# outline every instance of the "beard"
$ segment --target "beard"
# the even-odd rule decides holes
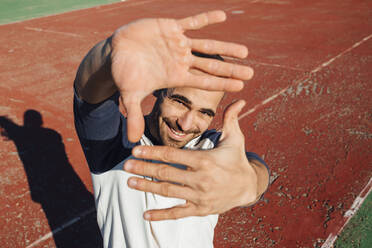
[[[191,129],[192,130],[183,131],[181,127],[178,125],[176,121],[173,121],[166,117],[161,117],[163,122],[166,125],[164,126],[164,124],[161,131],[159,127],[158,130],[158,137],[159,137],[162,144],[163,145],[169,146],[177,148],[181,148],[186,145],[189,141],[200,135],[201,131],[197,128]],[[185,139],[181,140],[176,140],[169,136],[167,128],[175,130],[174,131],[185,134]]]
[[[201,131],[197,128],[192,129],[187,131],[182,130],[182,128],[178,125],[176,121],[174,122],[170,120],[170,119],[166,117],[162,117],[163,121],[167,124],[166,125],[177,132],[180,132],[186,134],[199,134],[200,132]]]

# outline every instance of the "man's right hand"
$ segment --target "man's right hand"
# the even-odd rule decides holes
[[[144,98],[155,90],[163,88],[181,87],[185,86],[209,90],[230,91],[240,91],[243,86],[242,80],[249,80],[253,75],[253,71],[250,67],[228,63],[216,60],[197,57],[191,54],[191,50],[209,54],[217,54],[240,58],[246,57],[248,53],[247,47],[237,44],[211,40],[190,39],[184,35],[184,31],[200,29],[208,25],[225,21],[227,15],[222,11],[213,11],[178,20],[172,19],[141,19],[124,26],[115,31],[112,38],[111,70],[114,81],[121,95],[121,100],[127,112],[128,130],[128,139],[133,142],[138,141],[143,133],[144,125],[141,103]],[[192,67],[208,73],[199,76],[189,72]]]

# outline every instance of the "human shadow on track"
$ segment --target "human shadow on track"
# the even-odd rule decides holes
[[[57,248],[88,247],[102,247],[102,240],[96,220],[96,215],[94,210],[94,200],[93,196],[86,188],[74,170],[69,162],[61,136],[57,131],[47,128],[42,127],[43,123],[41,114],[35,110],[27,110],[24,114],[24,125],[22,126],[15,123],[6,116],[0,116],[0,126],[1,134],[6,140],[13,141],[16,145],[20,160],[22,161],[27,177],[32,199],[34,201],[40,203],[53,233],[53,237]],[[72,220],[76,220],[77,217],[85,217],[70,226]],[[85,216],[80,215],[85,212]]]

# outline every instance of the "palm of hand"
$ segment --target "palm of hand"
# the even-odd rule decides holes
[[[183,35],[182,30],[178,25],[175,20],[167,19],[143,19],[120,29],[113,35],[112,65],[112,75],[117,87],[120,92],[122,101],[128,115],[128,130],[140,130],[140,132],[128,132],[128,140],[135,141],[139,139],[137,133],[143,133],[144,127],[143,115],[141,108],[141,103],[144,98],[155,90],[163,88],[182,86],[188,70],[191,59],[191,48],[187,46],[187,38]]]
[[[188,41],[184,35],[182,30],[178,25],[175,20],[169,19],[144,19],[119,29],[115,34],[113,38],[112,65],[112,74],[115,82],[124,99],[124,103],[139,103],[148,95],[156,89],[178,86],[182,86],[183,82],[182,78],[186,76],[192,59],[191,54],[191,48],[187,45]]]

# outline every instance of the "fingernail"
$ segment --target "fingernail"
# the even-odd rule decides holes
[[[137,185],[137,180],[132,178],[128,180],[128,183],[129,187],[133,187]]]
[[[124,166],[124,170],[129,171],[133,168],[133,162],[129,160],[129,161],[126,162]]]
[[[135,147],[132,152],[133,152],[133,155],[136,156],[140,156],[142,152],[140,147]]]
[[[149,220],[150,220],[151,215],[150,214],[146,212],[144,215],[144,219]]]

